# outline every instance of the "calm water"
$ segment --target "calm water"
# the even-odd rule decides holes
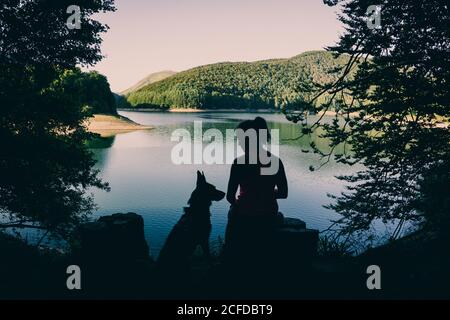
[[[104,139],[93,144],[95,156],[98,161],[97,167],[101,170],[102,178],[110,183],[111,192],[94,191],[95,200],[99,207],[97,214],[102,215],[120,212],[135,212],[144,216],[145,226],[145,234],[150,246],[152,255],[157,255],[171,229],[180,217],[188,199],[195,186],[196,170],[203,170],[209,182],[215,185],[222,191],[226,191],[230,165],[174,165],[171,160],[171,149],[176,143],[169,140],[174,129],[185,128],[193,132],[193,122],[197,120],[203,121],[203,129],[216,128],[223,132],[227,129],[234,129],[241,120],[254,118],[256,114],[238,113],[157,113],[122,112],[120,114],[142,124],[151,125],[154,129],[120,134]],[[286,121],[283,115],[263,114],[271,128],[280,129],[280,155],[285,165],[289,186],[289,199],[279,201],[280,211],[287,216],[303,219],[309,227],[322,230],[330,226],[330,220],[338,217],[335,213],[322,207],[330,202],[327,193],[338,194],[343,188],[343,184],[334,176],[353,172],[353,168],[332,162],[318,171],[310,172],[308,167],[319,164],[317,156],[311,153],[304,153],[300,150],[309,148],[309,141],[306,137],[299,140],[289,140],[299,136],[299,126]],[[211,236],[212,241],[223,236],[227,220],[228,205],[225,199],[211,206],[213,228]],[[317,137],[313,137],[316,144],[326,150],[326,142]]]

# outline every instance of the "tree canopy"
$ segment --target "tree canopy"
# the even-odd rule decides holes
[[[450,113],[450,28],[450,14],[448,2],[442,0],[418,1],[381,0],[381,26],[374,28],[369,28],[367,9],[373,2],[365,0],[324,1],[331,4],[342,3],[342,12],[338,17],[346,28],[337,45],[327,48],[338,56],[344,54],[350,56],[349,62],[343,67],[337,80],[321,86],[316,85],[316,98],[325,93],[331,96],[337,113],[335,121],[328,125],[320,120],[310,123],[306,114],[288,114],[288,118],[303,125],[305,135],[319,127],[325,130],[324,136],[331,139],[331,147],[344,144],[352,147],[352,155],[336,155],[337,161],[350,164],[357,162],[364,164],[366,169],[350,176],[339,177],[349,183],[347,191],[336,197],[330,207],[342,215],[336,225],[341,232],[350,233],[370,230],[376,220],[395,226],[391,234],[393,238],[400,236],[405,226],[417,225],[428,226],[433,225],[435,230],[444,230],[450,226],[449,195],[443,186],[450,185],[449,176],[450,146],[448,124]],[[327,102],[313,108],[322,114],[332,106]],[[333,155],[316,150],[326,161]],[[362,60],[355,75],[350,76],[357,62]]]
[[[107,78],[96,71],[87,72],[83,72],[78,68],[74,69],[66,70],[63,73],[61,79],[65,92],[72,92],[73,98],[79,100],[79,103],[85,107],[85,111],[95,114],[99,113],[108,114],[117,114],[116,105],[116,100],[114,95],[111,91]]]
[[[47,229],[61,235],[81,221],[93,207],[92,199],[85,193],[89,187],[108,188],[98,177],[91,154],[83,142],[93,136],[86,131],[85,122],[92,112],[86,109],[76,90],[67,87],[68,73],[77,73],[76,65],[93,65],[102,58],[100,50],[101,33],[107,31],[107,26],[93,19],[93,15],[100,12],[114,11],[113,0],[81,0],[76,2],[81,7],[80,29],[69,29],[66,24],[70,15],[66,11],[73,1],[5,0],[0,3],[0,187],[0,212],[9,219],[1,219],[0,228],[19,227],[31,227]]]

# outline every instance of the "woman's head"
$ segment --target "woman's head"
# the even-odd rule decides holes
[[[251,149],[251,144],[254,143],[256,148],[255,149],[256,153],[260,147],[265,144],[270,140],[270,134],[266,120],[263,118],[258,116],[253,120],[246,120],[240,123],[237,128],[238,132],[238,141],[240,145],[244,150],[247,154]]]
[[[270,133],[266,120],[263,118],[258,116],[253,120],[255,128],[258,132],[259,135],[260,131],[261,130],[265,130],[268,142],[270,139]]]

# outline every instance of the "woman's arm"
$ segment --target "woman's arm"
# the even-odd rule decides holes
[[[277,180],[275,194],[276,199],[286,199],[288,196],[288,185],[286,176],[284,166],[281,160],[279,160],[279,169],[277,175]]]
[[[228,184],[227,195],[226,197],[228,202],[232,205],[234,205],[236,201],[236,193],[239,185],[238,180],[238,176],[236,170],[236,165],[234,162],[231,168],[229,183]]]

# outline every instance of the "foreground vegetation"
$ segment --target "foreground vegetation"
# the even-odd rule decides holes
[[[114,100],[105,78],[96,73],[83,74],[76,66],[92,66],[103,58],[100,51],[101,33],[106,32],[108,27],[94,19],[96,13],[115,11],[113,0],[85,1],[82,6],[83,12],[80,18],[83,28],[71,30],[67,28],[67,1],[40,1],[36,0],[16,1],[7,0],[0,3],[0,17],[9,17],[0,21],[0,88],[0,149],[2,153],[0,157],[0,211],[2,215],[0,229],[23,228],[42,229],[64,238],[80,223],[84,221],[95,206],[92,197],[86,191],[93,187],[108,190],[108,185],[101,180],[95,167],[95,161],[85,142],[95,136],[86,130],[85,121],[95,112],[114,112]]]
[[[104,298],[176,298],[180,299],[195,298],[209,299],[214,298],[236,299],[241,298],[292,298],[376,299],[385,298],[402,299],[411,298],[434,299],[450,298],[448,288],[450,284],[447,274],[450,263],[447,253],[445,240],[431,233],[421,232],[417,233],[354,257],[335,249],[322,249],[309,266],[293,269],[286,265],[280,265],[267,256],[267,265],[274,265],[261,283],[261,276],[256,276],[254,268],[251,272],[232,273],[231,278],[219,256],[215,255],[208,261],[198,252],[192,258],[189,273],[169,273],[162,276],[158,271],[152,259],[137,261],[122,259],[118,265],[103,263],[95,277],[87,275],[93,272],[91,268],[81,269],[89,272],[82,272],[82,290],[69,291],[66,286],[67,267],[79,261],[72,251],[63,252],[31,246],[23,241],[0,232],[0,249],[2,253],[2,263],[0,263],[0,298],[6,299],[23,298],[37,299]],[[368,290],[366,284],[368,276],[366,272],[367,267],[376,263],[381,269],[381,290]]]
[[[66,70],[61,74],[60,79],[64,91],[70,94],[72,99],[73,99],[83,106],[85,112],[93,114],[108,114],[117,115],[117,102],[114,95],[111,90],[107,78],[103,75],[95,71],[83,72],[78,68]]]
[[[364,165],[364,169],[339,178],[347,182],[347,189],[339,195],[332,195],[332,203],[329,208],[340,214],[332,229],[345,237],[352,236],[358,238],[365,232],[372,232],[374,224],[381,223],[391,226],[391,239],[403,237],[410,227],[446,234],[450,226],[450,193],[446,192],[450,183],[450,132],[445,125],[450,115],[450,36],[448,29],[450,14],[447,1],[440,0],[424,1],[409,0],[401,1],[387,0],[382,6],[382,24],[376,28],[368,28],[366,10],[373,3],[369,0],[332,0],[326,2],[331,5],[342,4],[342,11],[337,18],[345,25],[345,30],[336,45],[327,49],[331,52],[349,57],[348,62],[340,71],[339,79],[322,87],[320,92],[305,106],[309,106],[324,95],[330,97],[329,101],[317,104],[311,110],[321,115],[334,108],[337,116],[331,124],[316,118],[310,122],[306,114],[288,114],[288,119],[305,127],[303,134],[308,135],[318,129],[323,130],[322,136],[329,139],[331,152],[323,152],[313,145],[314,151],[322,156],[325,164],[332,157],[338,162],[350,165],[357,163]],[[342,144],[352,153],[337,154],[332,151]]]

